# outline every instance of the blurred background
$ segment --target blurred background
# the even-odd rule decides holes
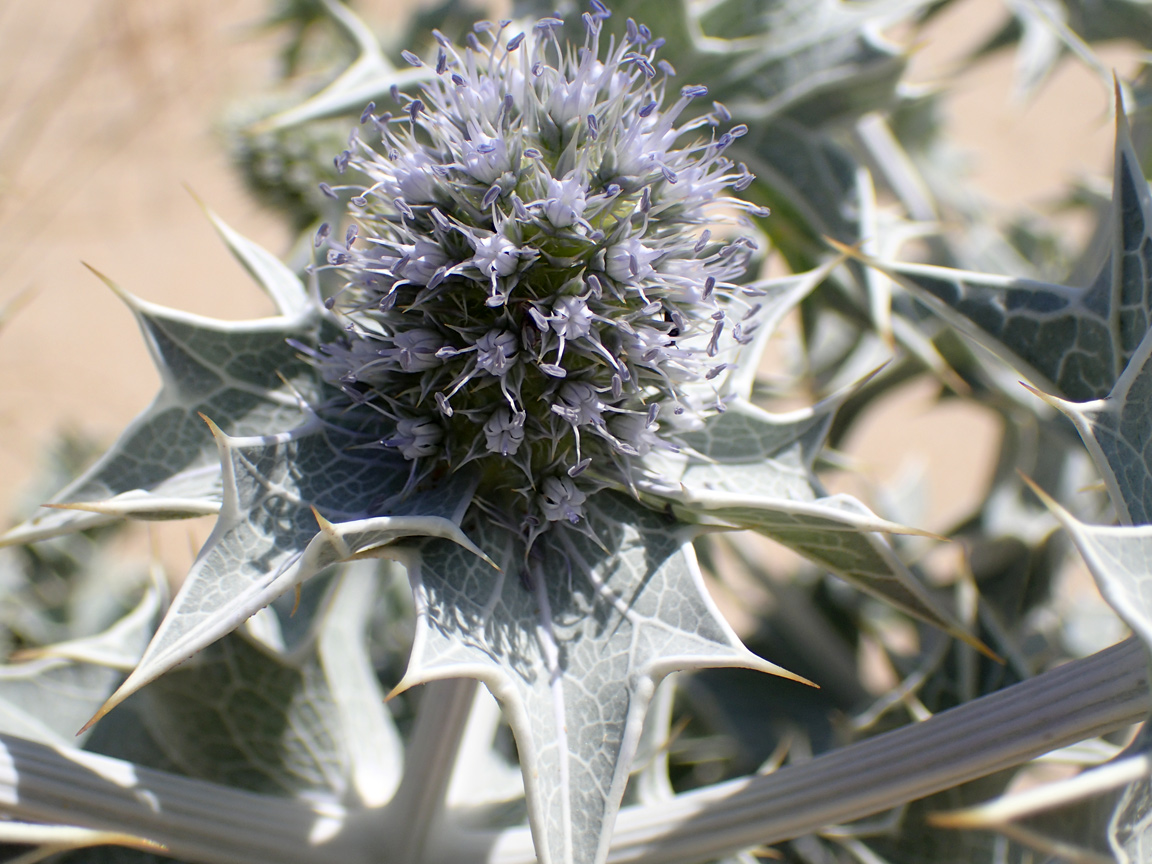
[[[0,336],[0,512],[8,522],[56,490],[29,486],[59,436],[73,434],[103,447],[151,400],[159,384],[130,312],[84,265],[91,266],[133,294],[154,302],[218,318],[237,319],[269,314],[271,306],[224,249],[191,192],[234,227],[279,254],[287,253],[293,232],[276,213],[264,208],[245,190],[226,150],[226,123],[279,79],[288,32],[263,25],[277,8],[276,0],[124,0],[8,2],[0,6],[0,304],[16,301]],[[1005,52],[959,70],[958,61],[1007,17],[1000,0],[965,0],[933,22],[925,37],[909,46],[912,81],[931,86],[960,71],[946,102],[946,135],[964,150],[970,184],[997,214],[1049,207],[1068,181],[1107,176],[1112,158],[1112,94],[1104,82],[1071,57],[1027,105],[1012,99],[1012,54]],[[847,449],[865,473],[852,487],[863,496],[901,473],[924,468],[929,474],[929,529],[943,529],[982,499],[999,435],[997,421],[968,406],[935,402],[935,388],[927,381],[890,396],[854,430]],[[199,521],[155,528],[161,555],[176,575],[186,567],[211,522]],[[356,10],[386,41],[401,38],[400,21],[421,4],[405,0],[359,0]],[[1132,67],[1135,49],[1106,44],[1099,53],[1106,64],[1125,71]],[[1070,238],[1083,233],[1084,226],[1067,221]],[[476,16],[500,14],[476,2]]]

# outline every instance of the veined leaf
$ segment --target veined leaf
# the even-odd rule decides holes
[[[221,498],[219,461],[211,434],[197,414],[209,416],[225,431],[242,436],[298,426],[304,419],[300,398],[316,398],[318,385],[313,369],[299,358],[287,338],[310,342],[318,326],[318,318],[306,309],[303,286],[291,286],[289,272],[272,267],[250,242],[231,231],[225,236],[233,251],[281,306],[291,306],[294,315],[240,322],[224,322],[167,309],[131,296],[104,279],[134,312],[161,378],[162,388],[152,405],[133,421],[93,467],[52,499],[51,506],[78,505],[67,509],[45,509],[0,537],[0,545],[29,542],[102,524],[124,516],[150,519],[185,518],[217,511]]]
[[[1152,651],[1152,525],[1126,526],[1088,525],[1077,519],[1034,484],[1032,489],[1038,494],[1068,532],[1092,574],[1102,595],[1136,635],[1144,641],[1146,648]]]
[[[1112,389],[1148,331],[1152,305],[1152,201],[1122,112],[1118,110],[1111,218],[1115,226],[1109,259],[1092,285],[1086,289],[923,265],[871,262],[931,305],[947,320],[998,355],[1040,389],[1076,402],[1102,398]]]
[[[702,431],[682,436],[689,449],[678,471],[666,456],[657,471],[670,482],[637,484],[641,491],[668,500],[679,518],[701,524],[754,530],[784,545],[868,593],[971,644],[972,636],[938,603],[900,560],[880,533],[918,533],[911,529],[879,518],[850,496],[824,496],[811,470],[841,397],[834,397],[817,406],[784,415],[773,415],[745,402],[733,402],[724,413],[709,418]]]
[[[285,796],[307,793],[344,794],[350,774],[338,709],[314,650],[295,663],[265,652],[237,632],[218,641],[138,694],[116,719],[109,718],[111,735],[94,729],[92,742],[97,752],[232,787]]]
[[[455,544],[428,541],[408,564],[417,604],[418,626],[409,669],[399,687],[445,678],[474,677],[484,682],[503,706],[516,738],[537,852],[540,862],[603,862],[651,695],[660,679],[673,670],[736,665],[787,675],[746,650],[707,597],[686,528],[615,493],[601,492],[586,504],[586,533],[560,527],[542,536],[527,555],[515,536],[490,524],[475,528],[477,542],[503,566],[496,572]]]
[[[1111,500],[1122,522],[1138,525],[1152,524],[1152,451],[1148,448],[1152,419],[1152,332],[1143,341],[1107,398],[1084,403],[1075,403],[1048,397],[1049,401],[1067,414],[1076,426],[1107,486]]]
[[[813,465],[825,439],[834,414],[843,398],[842,393],[812,407],[783,414],[773,414],[744,401],[731,402],[725,412],[708,418],[702,430],[681,435],[688,459],[681,472],[665,474],[688,490],[730,492],[800,501],[815,500]],[[734,486],[731,465],[741,465],[742,479]]]
[[[100,634],[23,652],[23,661],[0,666],[0,731],[57,746],[74,746],[76,727],[104,701],[129,668],[138,661],[153,631],[161,609],[161,591],[154,585],[148,588],[134,610]]]
[[[279,795],[317,794],[376,807],[386,803],[395,791],[403,764],[403,751],[367,654],[366,630],[377,592],[376,572],[342,572],[333,582],[316,618],[315,639],[291,656],[270,653],[239,632],[228,635],[142,691],[92,732],[91,749],[142,764],[229,786]]]
[[[317,420],[290,433],[252,438],[232,438],[215,429],[223,471],[223,502],[217,524],[137,668],[90,722],[96,720],[129,695],[232,630],[280,596],[331,564],[356,558],[387,556],[389,545],[407,536],[447,537],[483,559],[483,555],[462,533],[456,523],[470,502],[470,487],[444,488],[398,500],[411,470],[402,458],[375,450],[351,449],[364,440],[337,428],[326,428]]]

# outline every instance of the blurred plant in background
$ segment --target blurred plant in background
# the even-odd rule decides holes
[[[1146,860],[1150,753],[1132,727],[1148,713],[1147,654],[1152,612],[1143,587],[1152,559],[1148,402],[1152,360],[1152,203],[1141,165],[1149,161],[1147,73],[1116,81],[1116,160],[1111,195],[1073,189],[1066,200],[1095,224],[1082,252],[1038,217],[998,224],[965,186],[935,117],[940,96],[905,85],[906,46],[953,3],[635,0],[577,8],[520,0],[500,23],[457,1],[420,12],[386,44],[336,0],[294,0],[268,16],[285,35],[280,92],[228,112],[228,147],[249,188],[301,238],[285,263],[209,214],[223,241],[277,306],[273,317],[227,323],[166,309],[113,288],[135,313],[162,377],[160,396],[88,470],[77,471],[86,443],[62,442],[41,508],[0,538],[8,664],[0,668],[5,842],[14,861],[365,861],[945,861]],[[939,536],[922,531],[927,491],[914,476],[864,502],[840,492],[853,468],[839,448],[877,406],[910,382],[929,382],[939,397],[998,418],[1001,448],[983,501]],[[1144,3],[1006,3],[1009,23],[972,56],[1015,50],[1019,98],[1033,97],[1064,53],[1113,85],[1093,46],[1098,40],[1152,35]],[[216,527],[171,603],[163,574],[127,574],[116,563],[118,524],[216,515]],[[1120,628],[1065,587],[1083,563],[1136,638],[1104,651]],[[743,641],[710,597],[729,604]]]

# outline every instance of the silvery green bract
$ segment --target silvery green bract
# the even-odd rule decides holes
[[[318,4],[352,41],[357,58],[323,90],[241,132],[241,160],[306,235],[290,267],[207,212],[224,242],[276,306],[270,318],[227,323],[159,307],[104,280],[135,313],[163,381],[157,398],[96,464],[0,540],[28,556],[0,558],[4,585],[39,585],[47,557],[76,570],[81,600],[102,584],[84,545],[119,522],[215,515],[215,528],[170,604],[160,576],[119,616],[109,600],[51,606],[34,592],[0,614],[35,649],[0,669],[0,742],[12,767],[0,840],[126,862],[154,852],[201,862],[559,862],[745,860],[758,844],[787,840],[953,788],[961,804],[1002,792],[1002,769],[1137,720],[1147,709],[1145,656],[1132,644],[1035,676],[1074,642],[1042,587],[1064,560],[1049,509],[1068,530],[1108,600],[1145,642],[1152,634],[1145,590],[1150,499],[1147,430],[1152,206],[1126,122],[1119,118],[1113,199],[1099,215],[1103,253],[1087,289],[989,273],[995,261],[1035,275],[1003,233],[978,224],[913,126],[931,104],[900,85],[904,55],[883,36],[897,21],[922,22],[937,5],[909,0],[786,2],[647,0],[560,11],[522,0],[515,21],[482,22],[456,35],[450,17],[394,59],[343,5]],[[1006,435],[986,502],[950,534],[966,543],[970,571],[939,592],[910,564],[937,540],[916,530],[915,491],[887,502],[890,520],[820,482],[848,428],[876,398],[925,373],[999,417]],[[902,831],[847,825],[788,847],[789,860],[972,860],[972,849],[919,826],[928,802],[908,806]],[[745,567],[781,607],[748,639],[815,680],[840,725],[804,716],[800,679],[746,647],[712,601],[697,554],[718,573]],[[1113,851],[1143,861],[1146,786],[1131,785],[1111,818]],[[865,709],[852,639],[885,651],[902,684]],[[773,539],[804,560],[797,579],[772,578],[743,535],[724,545],[712,536],[739,529]],[[1022,89],[1036,86],[1057,50],[1028,40],[1048,6],[1011,4],[1024,29]],[[800,323],[803,363],[765,377],[761,362],[787,318]],[[709,730],[724,733],[746,778],[709,786]],[[280,149],[272,163],[308,162],[290,178],[257,169],[251,155]],[[341,122],[351,135],[322,165],[313,153]],[[1115,764],[1137,778],[1147,758],[1139,742]],[[883,638],[888,624],[916,634],[908,656]],[[803,748],[836,737],[853,743],[806,762]],[[765,279],[759,265],[770,250],[794,272]],[[731,667],[673,690],[674,672]],[[794,764],[774,772],[783,740],[797,740]],[[870,736],[901,711],[922,722]],[[674,755],[673,715],[683,717],[686,756]],[[955,214],[966,229],[941,235],[937,220]],[[1086,761],[1115,756],[1116,746],[1098,740]],[[931,264],[900,260],[917,239]],[[1077,51],[1080,38],[1065,26],[1051,37]],[[1121,526],[1094,525],[1111,505]],[[89,717],[79,749],[67,737]],[[1081,492],[1099,475],[1108,493]],[[803,406],[771,411],[774,396]],[[1035,479],[1042,506],[1018,474]]]

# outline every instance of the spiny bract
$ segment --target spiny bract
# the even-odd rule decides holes
[[[360,119],[379,144],[368,143],[356,128],[336,167],[365,175],[368,183],[339,188],[351,197],[352,224],[340,243],[323,226],[316,242],[328,244],[327,261],[347,282],[332,305],[346,324],[343,336],[311,353],[326,377],[355,404],[369,406],[385,417],[377,447],[394,448],[413,464],[409,487],[434,474],[476,462],[482,474],[478,501],[505,524],[533,538],[554,522],[579,522],[587,495],[602,487],[630,489],[638,459],[655,447],[676,448],[676,432],[723,408],[724,374],[755,328],[757,289],[738,286],[755,245],[745,237],[715,239],[709,229],[755,208],[725,194],[746,187],[752,176],[722,154],[747,127],[719,130],[731,117],[718,102],[707,115],[675,125],[691,102],[708,94],[705,86],[674,87],[672,65],[656,56],[663,42],[629,18],[623,39],[611,38],[601,60],[602,23],[611,14],[597,2],[583,17],[586,41],[575,51],[560,44],[558,18],[544,18],[523,33],[503,22],[477,24],[462,50],[439,33],[434,71],[419,97],[392,90],[401,112],[378,115],[370,104]]]

